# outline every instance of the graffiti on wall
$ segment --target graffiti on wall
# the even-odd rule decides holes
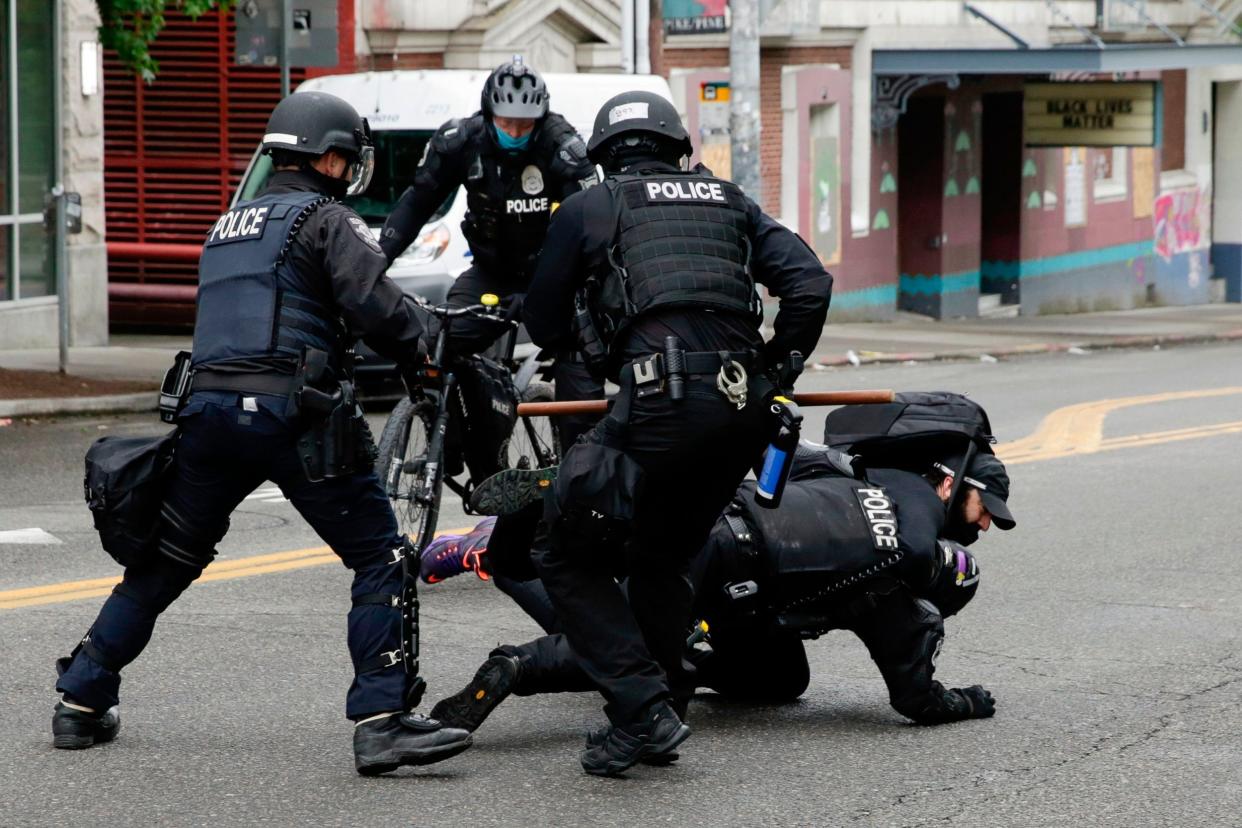
[[[1155,252],[1168,262],[1176,254],[1202,248],[1208,244],[1208,217],[1207,212],[1211,197],[1201,188],[1192,188],[1164,193],[1155,199],[1153,207],[1154,244]]]
[[[812,246],[825,266],[840,264],[841,259],[840,174],[839,141],[835,136],[818,136],[813,139],[812,150],[813,177],[812,182]]]

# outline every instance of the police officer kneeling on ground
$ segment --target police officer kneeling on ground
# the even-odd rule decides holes
[[[761,212],[736,186],[700,168],[685,172],[680,165],[692,148],[674,106],[658,95],[633,91],[613,97],[598,113],[587,152],[606,172],[605,184],[569,197],[554,216],[525,304],[524,319],[533,340],[544,348],[580,347],[593,364],[621,387],[613,411],[567,451],[545,513],[549,536],[536,547],[535,562],[580,665],[604,696],[609,724],[580,757],[587,773],[614,776],[650,753],[670,750],[690,734],[679,713],[692,689],[681,663],[692,600],[687,567],[744,475],[761,456],[768,434],[764,405],[776,387],[767,377],[795,352],[810,353],[822,332],[832,280],[804,242]],[[771,342],[763,343],[755,281],[781,299]],[[574,333],[576,303],[592,320]],[[628,574],[628,602],[614,579]]]
[[[795,701],[809,686],[810,671],[803,640],[834,629],[850,630],[863,641],[884,678],[893,708],[918,724],[931,725],[994,715],[995,701],[981,685],[947,689],[933,677],[944,634],[944,619],[961,611],[978,590],[980,569],[965,545],[994,524],[1006,531],[1016,525],[1007,504],[1009,484],[1003,464],[990,453],[975,454],[953,506],[953,475],[943,471],[962,467],[958,456],[926,466],[924,474],[898,469],[871,469],[863,481],[832,449],[801,444],[780,508],[773,510],[756,505],[754,481],[745,481],[690,567],[695,596],[694,616],[701,620],[686,655],[696,668],[695,683],[741,703],[774,704]],[[525,644],[498,646],[464,689],[437,703],[432,712],[448,724],[474,731],[509,694],[524,695],[592,690],[591,681],[577,663],[556,618],[535,618],[551,633]],[[476,556],[486,561],[488,523],[470,533]],[[678,757],[673,752],[644,755],[648,764],[668,764]],[[543,593],[538,580],[524,584],[530,593]]]
[[[59,748],[84,748],[117,735],[120,671],[147,646],[157,618],[210,564],[233,511],[261,482],[271,479],[354,574],[347,640],[356,675],[347,695],[346,715],[356,722],[354,745],[357,771],[367,775],[448,758],[471,746],[470,735],[414,713],[424,686],[418,675],[417,598],[408,566],[418,566],[372,469],[372,441],[352,394],[350,345],[360,336],[376,351],[402,364],[420,359],[422,329],[401,289],[384,275],[388,262],[363,220],[336,199],[365,191],[373,162],[368,125],[347,102],[325,93],[302,92],[286,98],[272,111],[262,145],[276,169],[263,194],[223,215],[210,231],[201,256],[190,396],[178,415],[179,443],[161,511],[157,546],[145,561],[128,567],[77,650],[59,663],[57,690],[65,695],[53,718],[54,745]]]

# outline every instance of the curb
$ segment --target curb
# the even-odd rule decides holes
[[[153,411],[157,408],[158,396],[156,390],[141,393],[87,397],[42,398],[11,400],[0,400],[0,417],[25,417],[92,413],[128,413]]]
[[[866,355],[856,354],[857,362],[847,357],[832,357],[819,359],[816,364],[826,367],[944,361],[976,360],[985,355],[998,359],[1041,354],[1067,352],[1073,349],[1084,351],[1094,351],[1197,344],[1238,341],[1242,340],[1242,328],[1214,334],[1175,334],[1121,337],[1101,341],[1072,343],[1037,343],[997,349],[975,349],[934,352],[876,353]]]

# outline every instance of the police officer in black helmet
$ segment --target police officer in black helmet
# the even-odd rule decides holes
[[[80,749],[115,737],[120,671],[138,656],[151,637],[157,617],[204,571],[228,527],[229,514],[264,480],[272,480],[354,574],[347,641],[356,674],[347,694],[346,715],[357,723],[354,739],[356,769],[363,774],[381,773],[402,765],[434,763],[470,747],[470,735],[414,713],[424,686],[418,675],[417,601],[409,558],[413,553],[372,470],[371,439],[352,396],[350,347],[357,338],[400,364],[420,360],[422,329],[401,289],[384,275],[389,263],[364,222],[337,199],[364,191],[370,176],[372,158],[368,125],[347,102],[329,94],[302,91],[281,101],[271,113],[262,145],[276,168],[263,193],[225,213],[209,231],[200,261],[191,392],[178,417],[179,443],[161,511],[157,547],[146,560],[128,568],[79,647],[59,664],[58,690],[65,695],[52,720],[55,747]]]
[[[833,281],[804,242],[767,216],[734,185],[702,169],[681,169],[692,147],[674,107],[659,95],[631,91],[608,100],[597,116],[587,152],[606,172],[605,184],[568,198],[553,217],[523,314],[533,341],[548,348],[581,347],[597,370],[621,385],[614,411],[567,451],[545,512],[549,535],[535,549],[537,566],[581,666],[605,697],[609,725],[588,743],[581,765],[590,774],[616,775],[652,752],[667,752],[690,733],[679,714],[691,689],[681,658],[692,601],[688,563],[766,442],[765,400],[776,388],[767,375],[790,361],[791,352],[811,353],[821,333]],[[780,299],[772,340],[762,341],[756,281]],[[586,310],[591,323],[575,332],[575,310]],[[628,604],[613,578],[628,574]]]
[[[468,209],[462,228],[472,253],[473,265],[457,278],[446,299],[450,305],[474,305],[485,292],[500,296],[511,318],[519,318],[521,305],[554,206],[572,194],[595,184],[597,179],[582,138],[562,116],[549,110],[550,95],[542,77],[517,56],[493,70],[482,89],[480,110],[470,117],[445,123],[429,141],[412,185],[401,197],[384,226],[380,242],[390,262],[406,250],[438,207],[460,186],[465,185]],[[600,397],[602,389],[568,353],[561,355],[554,377],[558,400]],[[467,318],[454,321],[448,347],[453,354],[472,354],[483,350],[504,331],[496,325]],[[567,418],[560,422],[562,441],[567,444],[592,423],[592,419]],[[477,483],[497,469],[470,469]],[[509,435],[485,435],[497,446]]]

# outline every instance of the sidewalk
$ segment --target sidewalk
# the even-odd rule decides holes
[[[1185,307],[1168,307],[1071,315],[951,320],[940,322],[912,314],[900,313],[893,322],[827,325],[813,358],[822,365],[835,365],[958,359],[1000,358],[1037,353],[1061,352],[1074,348],[1090,349],[1181,344],[1200,342],[1242,340],[1242,304],[1214,304]]]
[[[892,322],[831,324],[826,327],[811,361],[827,366],[895,362],[997,358],[1081,349],[1133,347],[1242,340],[1242,304],[1215,304],[1187,307],[1147,308],[1138,310],[1052,316],[972,319],[940,322],[912,314],[899,314]],[[136,394],[25,399],[0,399],[0,418],[95,411],[152,411],[157,403],[154,391],[177,351],[190,348],[190,336],[124,334],[113,336],[109,346],[71,349],[69,373],[86,380],[115,380],[148,383],[152,390]],[[56,349],[24,351],[0,351],[0,369],[56,372],[58,366]]]

